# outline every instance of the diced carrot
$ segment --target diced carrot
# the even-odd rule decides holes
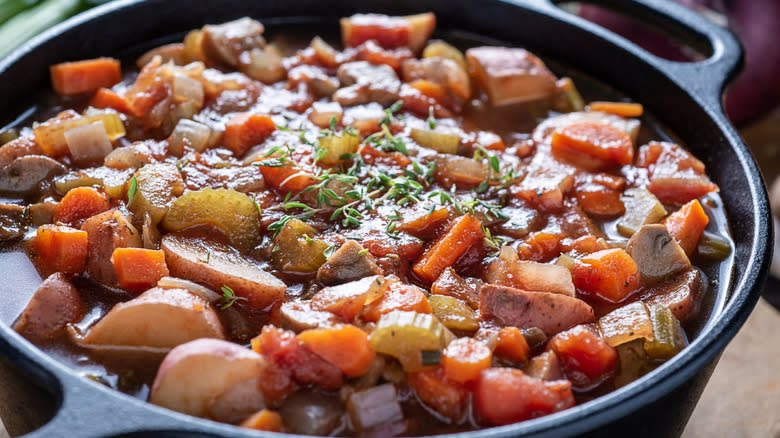
[[[88,251],[88,237],[87,232],[68,227],[47,224],[38,228],[34,244],[42,270],[48,273],[61,272],[68,274],[77,274],[83,272],[86,266]]]
[[[681,246],[689,257],[693,255],[703,232],[709,222],[709,218],[698,200],[694,199],[686,204],[663,220],[670,234],[677,239]]]
[[[311,329],[301,332],[297,337],[315,353],[336,366],[348,377],[357,377],[363,375],[374,360],[375,354],[369,342],[367,333],[353,325],[344,325],[336,327]]]
[[[281,432],[283,427],[282,417],[276,412],[267,409],[263,409],[242,421],[239,425],[241,427],[257,430],[276,432]]]
[[[572,269],[572,278],[575,285],[579,290],[587,295],[601,298],[610,302],[620,302],[632,292],[639,288],[639,277],[638,268],[635,262],[623,249],[617,248],[595,252],[577,261]]]
[[[481,371],[490,367],[492,357],[492,353],[489,347],[484,343],[472,338],[466,337],[459,338],[451,342],[444,351],[442,359],[442,363],[445,374],[448,379],[458,382],[466,382],[474,380],[478,378]]]
[[[94,91],[102,87],[110,87],[118,83],[121,79],[121,66],[118,60],[110,58],[97,58],[95,59],[62,63],[50,66],[50,71],[53,88],[58,94],[67,96],[80,94]]]
[[[424,281],[430,283],[436,280],[446,268],[452,265],[474,245],[482,241],[484,236],[480,220],[468,213],[454,220],[452,224],[445,234],[434,243],[413,266],[414,273]]]
[[[399,152],[385,152],[366,144],[363,144],[360,149],[361,158],[363,159],[366,164],[373,165],[378,165],[397,166],[403,168],[412,163],[411,160],[407,157]]]
[[[461,384],[447,379],[443,370],[440,366],[432,370],[409,373],[406,380],[416,393],[418,398],[427,406],[446,418],[450,419],[456,423],[461,420],[467,410],[469,399],[469,391]]]
[[[70,190],[62,199],[56,207],[53,219],[56,222],[61,222],[69,225],[78,226],[86,219],[95,215],[106,211],[110,209],[110,203],[108,197],[103,192],[91,187],[78,187]]]
[[[579,254],[588,254],[607,249],[608,247],[605,240],[592,235],[587,235],[578,238],[572,241],[569,241],[562,245],[562,252],[568,252],[573,251]]]
[[[440,102],[444,102],[447,96],[446,91],[442,86],[434,82],[426,80],[419,79],[410,83],[409,85],[414,88],[420,91],[424,95],[433,99]]]
[[[101,109],[110,108],[123,113],[130,113],[130,107],[125,98],[112,90],[108,88],[99,88],[97,91],[89,101],[89,106]]]
[[[503,327],[498,333],[494,354],[499,357],[518,363],[524,362],[529,358],[530,348],[525,338],[517,327]]]
[[[547,262],[560,253],[561,235],[553,233],[543,232],[535,232],[528,236],[524,242],[517,249],[519,259],[541,262]]]
[[[318,181],[312,173],[303,169],[298,166],[293,164],[278,167],[268,166],[259,166],[265,181],[271,186],[285,193],[290,192],[297,193],[314,184]]]
[[[382,297],[364,306],[361,316],[363,320],[370,322],[375,322],[379,320],[382,315],[389,313],[395,310],[410,311],[421,313],[431,313],[431,306],[422,290],[415,286],[398,282],[391,284]]]
[[[400,231],[405,232],[417,237],[424,236],[436,229],[440,225],[449,217],[449,211],[445,208],[440,208],[433,211],[403,222],[396,228]]]
[[[232,151],[238,157],[243,156],[246,151],[252,147],[263,142],[276,128],[274,123],[269,116],[249,113],[239,113],[234,115],[227,121],[222,139],[223,145]]]
[[[111,261],[114,266],[117,276],[119,286],[132,292],[142,292],[154,286],[163,277],[170,275],[165,260],[165,256],[163,250],[154,250],[139,248],[116,248],[111,256]]]
[[[510,424],[559,411],[573,406],[574,398],[571,389],[571,383],[565,380],[549,381],[544,381],[525,375],[521,370],[510,368],[490,368],[482,371],[476,383],[474,393],[474,407],[480,419],[490,424],[499,425]]]
[[[593,386],[615,370],[617,355],[616,350],[612,347],[591,328],[585,325],[580,325],[555,335],[548,343],[548,348],[556,353],[567,377],[575,386],[583,389]]]
[[[590,102],[588,106],[590,111],[599,111],[616,115],[623,117],[640,117],[643,113],[643,106],[638,103],[620,102],[598,101]]]
[[[555,130],[552,136],[551,143],[553,155],[586,170],[595,170],[616,164],[625,165],[632,163],[634,154],[633,146],[630,136],[624,132],[606,123],[588,122],[579,122]]]

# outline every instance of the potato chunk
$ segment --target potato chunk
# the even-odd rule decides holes
[[[78,321],[83,314],[84,306],[78,292],[63,273],[55,273],[48,277],[37,290],[13,327],[19,333],[26,338],[31,340],[40,341],[54,337],[62,331],[66,324]]]
[[[556,90],[556,79],[539,58],[524,49],[499,47],[485,47],[470,48],[466,54],[470,74],[487,93],[492,104],[497,106],[538,100],[551,96]]]

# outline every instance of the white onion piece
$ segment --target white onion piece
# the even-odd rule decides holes
[[[175,74],[173,80],[173,95],[176,102],[180,102],[193,101],[198,107],[202,107],[204,103],[204,88],[201,82],[197,80],[181,74]]]
[[[340,104],[336,102],[314,102],[312,105],[312,111],[309,116],[309,120],[320,128],[323,129],[329,129],[331,120],[335,117],[338,125],[340,124],[343,116],[343,110]]]
[[[222,296],[208,288],[188,280],[167,276],[162,278],[158,281],[157,286],[162,288],[169,289],[180,288],[185,289],[211,303],[218,301],[222,298]]]
[[[352,393],[349,398],[347,405],[347,409],[351,417],[354,426],[359,430],[364,431],[383,425],[399,421],[403,419],[403,413],[398,398],[396,387],[392,384],[384,384],[379,386],[365,390]]]
[[[188,146],[201,153],[209,144],[211,136],[211,129],[204,124],[187,119],[180,119],[168,139],[169,145],[169,152],[173,155],[178,156],[182,156],[184,150],[184,146]]]
[[[283,59],[278,50],[269,45],[263,50],[255,48],[249,52],[249,62],[244,64],[240,68],[241,71],[250,77],[265,83],[273,83],[285,78],[286,72],[282,64]]]
[[[67,145],[72,157],[76,163],[87,163],[102,160],[112,151],[112,146],[107,134],[106,130],[102,122],[95,122],[90,124],[84,125],[65,131],[64,135]]]

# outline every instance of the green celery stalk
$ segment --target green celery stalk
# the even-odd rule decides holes
[[[45,0],[34,7],[23,11],[7,21],[0,27],[0,59],[6,56],[14,49],[34,36],[84,9],[85,5],[82,0]]]

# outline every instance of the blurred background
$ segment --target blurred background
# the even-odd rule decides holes
[[[780,352],[776,339],[780,331],[780,263],[776,263],[761,299],[747,323],[725,351],[684,433],[683,438],[709,438],[715,436],[780,438],[780,374],[777,370]],[[780,216],[780,93],[780,45],[777,38],[777,30],[780,26],[780,0],[675,0],[716,23],[733,31],[741,41],[745,50],[745,67],[724,96],[724,106],[728,115],[753,153],[762,169],[768,187],[775,217]],[[28,40],[69,17],[112,0],[0,0],[0,59]],[[675,61],[694,61],[704,58],[693,49],[642,23],[602,8],[578,2],[558,3],[564,9],[603,26],[633,41],[656,55]],[[11,372],[0,357],[0,438],[18,435],[35,428],[41,422],[42,414],[41,397],[28,383]]]

